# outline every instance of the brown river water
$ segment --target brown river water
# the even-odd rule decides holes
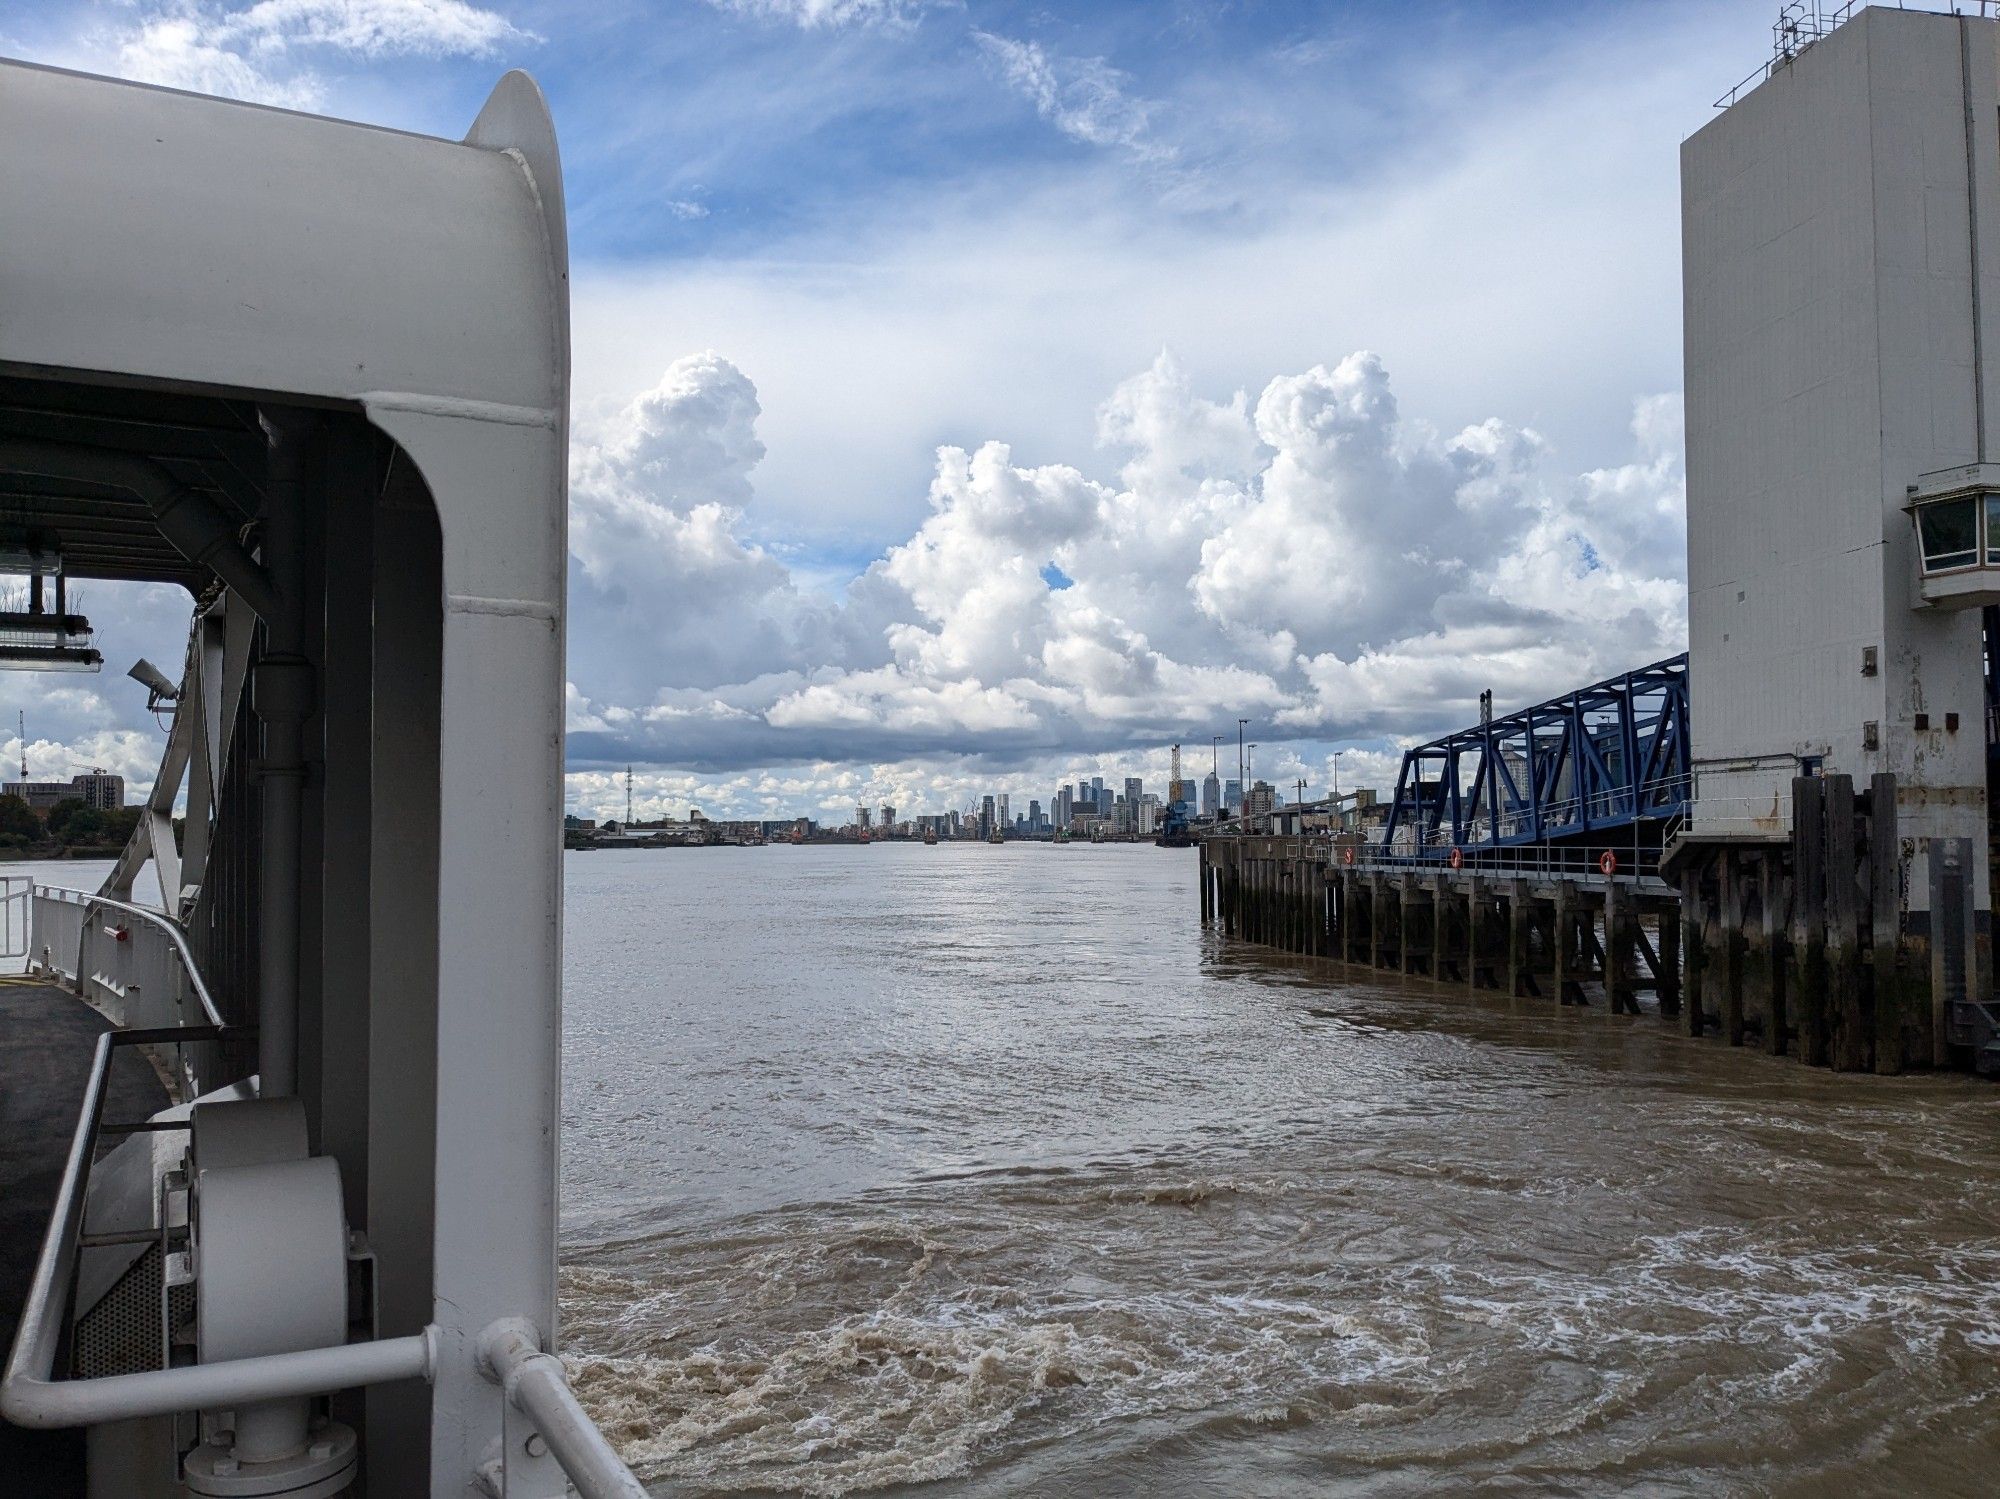
[[[656,1493],[1251,1495],[1988,1495],[2000,1487],[2000,1090],[1966,1077],[1847,1078],[1677,1035],[1663,1021],[1432,988],[1226,943],[1198,927],[1193,853],[1140,847],[886,847],[600,852],[568,855],[562,1339],[588,1404]]]

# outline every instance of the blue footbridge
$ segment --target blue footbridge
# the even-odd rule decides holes
[[[1632,849],[1635,864],[1656,862],[1659,851],[1686,816],[1691,802],[1688,657],[1683,653],[1407,749],[1385,823],[1370,856],[1401,861],[1506,863],[1535,862],[1542,849],[1559,856]]]

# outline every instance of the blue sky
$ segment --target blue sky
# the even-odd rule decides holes
[[[1080,773],[1164,775],[1166,743],[1256,717],[1275,776],[1325,785],[1332,748],[1356,745],[1342,778],[1389,776],[1397,743],[1466,718],[1482,685],[1516,702],[1680,648],[1681,594],[1677,146],[1769,46],[1769,0],[1677,4],[925,3],[890,0],[712,0],[574,5],[436,0],[118,0],[118,4],[0,4],[0,53],[458,136],[501,70],[528,67],[548,93],[564,148],[575,277],[571,798],[584,811],[623,803],[613,772],[633,760],[649,807],[838,815],[859,797],[940,811],[990,789],[1037,795]],[[113,692],[47,704],[45,757],[150,757],[145,723]],[[172,613],[156,600],[132,607],[135,632]]]

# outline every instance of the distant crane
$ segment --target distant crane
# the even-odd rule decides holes
[[[1163,847],[1188,847],[1192,842],[1188,819],[1182,805],[1188,800],[1182,779],[1179,742],[1171,746],[1170,776],[1167,805],[1158,827],[1157,845]]]

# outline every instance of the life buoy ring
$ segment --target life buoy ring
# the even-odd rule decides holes
[[[1615,875],[1618,867],[1618,861],[1615,852],[1606,849],[1600,856],[1598,863],[1601,873],[1607,877]]]
[[[1455,871],[1461,869],[1463,865],[1463,854],[1461,848],[1454,847],[1450,850],[1449,859],[1449,865]]]
[[[1356,861],[1356,851],[1354,847],[1350,845],[1343,850],[1343,859],[1344,863],[1350,866],[1354,865]]]

